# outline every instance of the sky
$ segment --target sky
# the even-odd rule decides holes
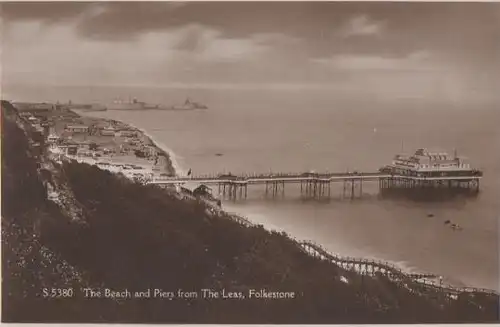
[[[273,88],[299,90],[309,88],[317,88],[341,92],[362,92],[386,96],[401,96],[454,99],[497,100],[500,86],[500,3],[332,2],[69,2],[28,3],[0,3],[0,43],[2,84],[113,86],[248,88]]]

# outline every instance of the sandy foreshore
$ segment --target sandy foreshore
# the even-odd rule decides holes
[[[130,126],[141,132],[145,136],[149,139],[154,146],[168,159],[170,165],[169,169],[174,176],[184,176],[187,172],[179,165],[177,157],[174,151],[148,133],[146,130],[137,127],[132,124],[128,123],[120,122]]]

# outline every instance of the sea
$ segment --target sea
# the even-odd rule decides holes
[[[364,183],[362,199],[342,198],[342,183],[332,186],[330,202],[304,201],[297,187],[287,185],[284,198],[266,199],[264,186],[249,186],[247,200],[223,201],[223,207],[269,229],[284,231],[298,239],[311,240],[322,245],[332,253],[390,261],[408,271],[432,273],[443,276],[445,282],[455,285],[500,290],[499,273],[499,229],[500,205],[498,201],[500,189],[500,109],[497,103],[465,103],[461,101],[433,101],[416,98],[404,98],[336,92],[326,89],[275,89],[123,87],[17,87],[3,88],[3,98],[17,101],[84,102],[108,103],[117,98],[135,97],[148,103],[181,104],[188,97],[209,106],[209,110],[189,111],[113,111],[84,113],[92,116],[121,120],[143,129],[171,154],[179,175],[191,169],[193,175],[221,173],[315,172],[376,171],[382,166],[391,162],[396,153],[412,153],[418,148],[438,149],[468,157],[472,165],[484,171],[479,197],[460,197],[439,201],[424,202],[401,198],[395,199],[378,197],[378,183]],[[452,230],[446,220],[461,226],[462,230]]]

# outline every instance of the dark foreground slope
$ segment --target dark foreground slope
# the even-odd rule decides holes
[[[70,219],[48,200],[37,169],[37,158],[30,157],[31,149],[28,138],[19,127],[19,120],[8,104],[2,103],[2,260],[3,286],[2,317],[4,321],[113,322],[242,323],[339,323],[496,321],[498,313],[498,298],[488,296],[461,296],[456,300],[448,299],[438,293],[415,295],[381,276],[376,278],[362,277],[333,265],[308,256],[284,235],[267,231],[259,227],[244,227],[229,219],[212,215],[202,203],[177,200],[167,192],[152,186],[143,186],[87,165],[68,163],[58,169],[82,210],[81,220]],[[178,290],[198,292],[198,298],[191,299],[141,298],[112,299],[108,298],[86,298],[82,289],[88,287],[132,292],[159,289],[177,294]],[[296,299],[248,299],[248,289],[295,292]],[[208,299],[201,296],[201,289],[243,293],[246,299]],[[43,297],[43,288],[70,288],[74,290],[73,296],[66,298]],[[340,276],[346,277],[350,283],[341,282]]]
[[[58,288],[69,287],[78,288],[91,286],[85,280],[81,271],[72,266],[49,247],[43,240],[41,230],[47,224],[64,223],[66,218],[47,201],[45,189],[40,182],[38,171],[39,161],[29,141],[33,137],[28,130],[24,131],[15,123],[20,121],[15,110],[7,102],[2,102],[1,132],[2,162],[1,187],[2,231],[2,321],[47,321],[57,316],[59,320],[83,319],[87,316],[78,303],[41,298],[43,288]],[[98,303],[89,303],[92,307]]]

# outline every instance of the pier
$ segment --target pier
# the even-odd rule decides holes
[[[219,194],[226,199],[246,199],[248,195],[248,186],[255,186],[264,187],[266,197],[275,198],[284,198],[286,193],[286,186],[291,184],[300,185],[300,193],[302,198],[322,200],[332,198],[332,184],[342,184],[342,197],[353,199],[363,197],[363,185],[367,183],[378,183],[379,192],[392,191],[406,191],[410,190],[427,192],[432,190],[437,191],[464,191],[473,194],[479,192],[479,182],[482,177],[482,173],[478,171],[454,174],[444,173],[428,175],[406,174],[397,174],[380,171],[378,172],[313,173],[308,172],[302,173],[248,174],[235,175],[229,174],[217,174],[200,176],[155,178],[147,182],[148,184],[167,185],[181,185],[194,182],[205,185],[209,185],[217,187]]]

